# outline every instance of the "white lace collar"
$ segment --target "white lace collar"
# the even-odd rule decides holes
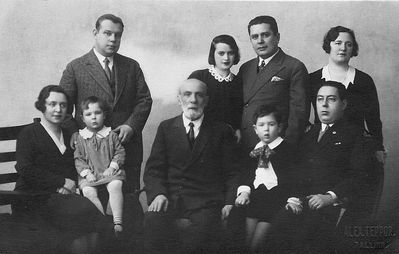
[[[99,138],[104,138],[108,136],[111,131],[111,127],[106,127],[104,126],[100,131],[96,132],[96,137]],[[83,139],[88,139],[92,137],[93,137],[94,133],[87,129],[87,127],[79,131],[79,135],[83,137]]]
[[[349,66],[345,79],[342,83],[347,89],[350,83],[354,84],[355,72],[356,74],[355,68],[351,66]],[[323,67],[322,72],[322,79],[324,79],[327,81],[334,81],[336,80],[332,80],[331,77],[329,70],[328,65],[327,65]]]
[[[231,82],[234,78],[234,74],[230,72],[226,77],[222,77],[216,70],[214,66],[210,66],[209,68],[208,66],[208,69],[211,74],[217,81],[221,82],[225,81],[227,82]]]

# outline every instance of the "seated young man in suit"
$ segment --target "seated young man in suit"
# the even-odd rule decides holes
[[[197,251],[204,253],[213,253],[217,251],[221,222],[227,218],[234,204],[238,168],[237,157],[234,152],[234,137],[230,128],[222,122],[209,121],[203,112],[208,101],[207,88],[206,84],[196,79],[187,79],[179,88],[178,98],[183,114],[162,122],[159,127],[153,144],[151,153],[146,165],[144,176],[145,189],[149,206],[144,223],[146,240],[145,245],[146,253],[191,253]]]
[[[341,204],[345,201],[349,209],[356,201],[360,195],[359,191],[367,161],[365,152],[363,132],[360,128],[345,121],[343,114],[347,104],[347,96],[345,87],[340,83],[332,81],[325,81],[321,86],[316,97],[317,112],[321,123],[312,126],[310,130],[306,133],[300,145],[298,166],[298,184],[294,196],[288,199],[286,207],[286,216],[291,214],[290,227],[290,233],[282,235],[283,230],[275,229],[285,243],[274,247],[278,249],[286,245],[287,235],[293,236],[291,249],[299,253],[331,253],[337,246],[335,231],[341,210]],[[280,216],[279,221],[288,225]],[[281,249],[276,252],[281,253]]]

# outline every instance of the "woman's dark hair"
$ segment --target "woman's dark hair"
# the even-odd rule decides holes
[[[89,96],[82,101],[80,105],[82,115],[83,115],[83,111],[88,109],[89,108],[89,104],[98,103],[100,108],[104,113],[104,114],[106,117],[110,109],[109,105],[103,100],[102,99],[95,96]]]
[[[220,43],[224,43],[230,46],[233,51],[234,55],[234,60],[233,64],[235,65],[236,64],[240,61],[240,58],[239,49],[233,37],[229,35],[219,35],[214,38],[211,43],[208,59],[208,63],[211,65],[215,65],[215,60],[214,55],[216,48],[216,44]]]
[[[358,55],[358,53],[359,47],[355,37],[354,31],[348,28],[341,26],[335,26],[337,27],[332,27],[326,34],[324,37],[323,44],[322,48],[323,48],[326,53],[329,54],[331,50],[330,42],[336,40],[339,35],[339,33],[348,33],[351,35],[353,42],[353,48],[351,57],[354,57]]]
[[[40,92],[36,102],[34,104],[36,108],[37,109],[43,113],[45,112],[46,108],[45,106],[46,100],[49,96],[51,92],[61,93],[64,94],[67,100],[69,106],[69,97],[64,90],[64,89],[59,86],[55,85],[49,85],[42,88],[42,90]]]
[[[257,125],[256,124],[259,117],[260,118],[271,114],[274,116],[277,123],[278,124],[280,124],[282,120],[282,116],[275,106],[271,105],[260,105],[256,110],[254,113],[253,118],[253,124]]]

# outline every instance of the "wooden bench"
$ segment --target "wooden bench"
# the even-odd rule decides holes
[[[3,127],[0,128],[0,142],[7,142],[7,146],[11,146],[11,151],[4,152],[0,152],[0,204],[1,208],[0,219],[0,253],[57,253],[62,236],[53,228],[49,227],[37,214],[24,211],[24,206],[18,206],[19,203],[27,204],[36,202],[39,199],[45,198],[51,194],[44,192],[31,192],[13,191],[15,183],[18,178],[18,173],[13,169],[14,165],[11,163],[15,161],[15,142],[20,131],[28,125],[19,125],[21,126]],[[18,207],[18,209],[11,209],[12,205]]]

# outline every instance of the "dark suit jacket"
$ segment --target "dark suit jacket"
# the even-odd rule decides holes
[[[77,177],[77,173],[74,165],[73,156],[73,152],[69,144],[71,136],[66,130],[63,130],[64,141],[67,149],[62,155],[52,139],[40,123],[33,123],[22,130],[18,137],[16,149],[16,163],[15,167],[19,175],[15,189],[18,190],[36,190],[54,192],[65,184],[65,177],[76,181]]]
[[[272,150],[276,153],[270,157],[270,161],[272,165],[278,180],[278,185],[277,187],[282,195],[288,197],[293,184],[298,179],[295,179],[295,169],[293,166],[295,162],[295,150],[284,140],[280,145]],[[256,175],[256,171],[258,163],[258,158],[251,158],[249,155],[247,160],[245,164],[245,169],[242,173],[240,179],[241,185],[246,185],[254,189],[253,183]]]
[[[193,209],[217,205],[234,204],[236,187],[236,178],[239,166],[237,161],[237,157],[234,152],[234,140],[233,135],[230,129],[225,123],[209,121],[205,117],[202,124],[194,145],[193,150],[190,149],[186,132],[183,122],[182,115],[170,119],[162,122],[159,126],[152,148],[151,155],[147,161],[144,176],[144,181],[148,204],[152,202],[155,197],[161,194],[165,195],[171,203],[172,208],[180,198],[184,202],[185,209]]]
[[[317,141],[321,126],[320,124],[313,125],[310,130],[304,137],[300,145],[300,150],[299,155],[300,161],[298,165],[300,176],[297,178],[302,179],[300,191],[297,196],[305,196],[311,194],[324,194],[328,191],[333,191],[340,199],[347,198],[350,202],[356,199],[360,196],[359,189],[365,178],[366,170],[370,158],[367,146],[364,139],[362,129],[357,126],[342,120],[337,122],[326,131],[319,143]]]
[[[354,84],[349,84],[347,89],[348,95],[348,104],[346,108],[344,117],[349,121],[363,128],[366,124],[368,131],[376,140],[376,145],[375,149],[380,151],[384,149],[383,143],[382,124],[380,118],[380,110],[378,97],[376,87],[372,78],[367,74],[357,69],[355,72]],[[312,87],[311,100],[314,108],[316,108],[316,98],[322,79],[322,69],[320,69],[310,74],[310,83]],[[320,122],[315,110],[315,123]]]
[[[151,95],[144,78],[143,73],[138,63],[134,60],[119,54],[114,54],[114,65],[116,81],[116,88],[115,97],[113,95],[105,73],[92,49],[90,52],[81,57],[76,59],[69,63],[63,73],[60,83],[70,97],[71,104],[75,106],[75,119],[79,128],[83,128],[84,125],[80,116],[81,114],[80,104],[87,96],[96,96],[103,99],[110,105],[111,109],[105,121],[105,125],[114,128],[120,125],[125,124],[129,125],[134,131],[134,135],[131,140],[125,147],[129,155],[126,162],[128,164],[141,165],[143,153],[141,133],[150,112],[152,103]]]
[[[240,68],[238,75],[241,79],[243,84],[243,101],[244,105],[242,119],[242,132],[244,148],[248,151],[256,145],[258,138],[255,134],[252,127],[253,123],[253,115],[255,111],[260,105],[267,104],[275,105],[282,114],[283,131],[282,134],[286,139],[290,143],[296,144],[299,138],[302,134],[309,118],[310,106],[308,77],[308,73],[303,63],[296,59],[285,54],[281,49],[261,71],[257,73],[258,58],[253,59],[243,64]],[[280,77],[281,81],[272,81],[272,77]]]

